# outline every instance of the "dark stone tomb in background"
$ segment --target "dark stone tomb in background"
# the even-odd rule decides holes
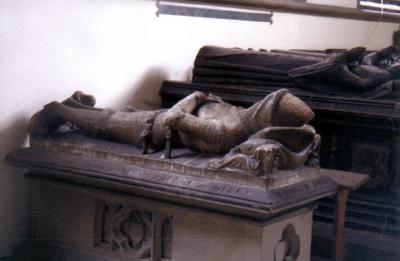
[[[389,101],[310,94],[297,88],[288,89],[307,103],[314,111],[316,116],[312,123],[322,138],[321,157],[321,167],[365,173],[370,175],[370,181],[363,188],[351,193],[348,202],[346,217],[346,260],[398,260],[400,256],[399,250],[400,224],[400,137],[399,133],[400,117],[400,103]],[[254,102],[259,100],[279,88],[259,86],[210,85],[185,82],[179,82],[165,81],[162,86],[160,93],[165,107],[169,107],[180,99],[196,90],[221,96],[225,100],[236,105],[248,106]],[[327,258],[330,252],[327,246],[330,242],[334,212],[334,198],[321,200],[314,217],[315,221],[313,239],[313,247],[314,255]]]

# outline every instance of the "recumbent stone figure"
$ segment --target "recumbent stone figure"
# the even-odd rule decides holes
[[[285,90],[281,89],[269,95],[249,108],[237,107],[222,101],[220,97],[211,94],[207,95],[200,92],[195,92],[178,102],[172,108],[150,111],[141,111],[130,108],[119,111],[95,108],[95,97],[77,91],[69,98],[62,102],[53,102],[48,104],[40,111],[33,115],[29,127],[29,132],[32,137],[47,135],[56,131],[63,123],[68,122],[94,136],[134,145],[143,148],[143,153],[148,153],[150,149],[157,150],[165,148],[165,157],[169,159],[171,152],[171,147],[180,144],[199,152],[221,154],[229,152],[223,159],[210,160],[208,168],[228,168],[246,170],[258,175],[268,175],[277,169],[291,169],[309,163],[313,165],[317,165],[319,137],[311,126],[306,125],[314,116],[312,110],[302,101]]]

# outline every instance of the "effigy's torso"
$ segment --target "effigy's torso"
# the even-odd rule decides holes
[[[208,103],[203,105],[193,113],[200,119],[204,119],[209,120],[222,127],[224,131],[219,133],[213,128],[206,126],[205,125],[203,130],[207,136],[220,136],[216,138],[217,142],[213,144],[207,143],[200,139],[194,139],[189,137],[183,133],[179,134],[185,146],[201,151],[228,151],[235,146],[247,139],[249,135],[246,131],[250,126],[246,126],[246,124],[250,119],[244,117],[244,109],[233,106],[227,103],[222,102],[220,103]]]

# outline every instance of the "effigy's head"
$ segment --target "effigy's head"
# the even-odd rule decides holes
[[[273,126],[278,126],[299,127],[310,122],[314,118],[314,114],[311,108],[300,99],[292,94],[286,89],[281,89],[274,92],[269,95],[261,101],[255,104],[256,108],[255,112],[254,117],[259,120],[263,128]]]
[[[314,114],[311,108],[299,98],[286,91],[280,98],[277,102],[273,117],[273,122],[275,126],[288,126],[299,127],[310,122],[314,118]]]

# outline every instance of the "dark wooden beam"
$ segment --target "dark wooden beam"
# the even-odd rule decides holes
[[[279,1],[275,0],[172,0],[175,2],[179,2],[197,4],[202,4],[231,7],[240,7],[254,9],[273,11],[279,12],[300,14],[339,18],[370,21],[376,21],[394,23],[400,23],[400,15],[386,14],[385,13],[364,11],[356,8],[350,8],[317,4],[298,3],[288,0]]]

